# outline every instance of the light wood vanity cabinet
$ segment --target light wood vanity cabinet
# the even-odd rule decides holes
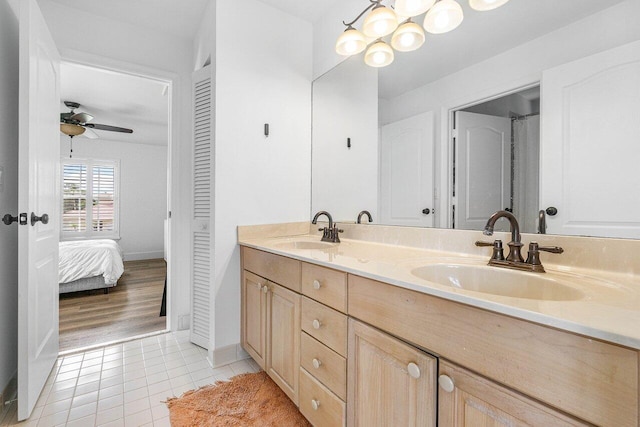
[[[390,336],[360,322],[349,319],[348,395],[348,425],[365,427],[378,426],[436,426],[436,382],[437,362],[436,358]]]
[[[520,393],[580,419],[600,426],[638,426],[638,352],[633,350],[450,301],[349,274],[348,312],[350,316],[357,318],[453,362]],[[446,426],[466,425],[441,423]]]
[[[514,392],[452,363],[441,359],[439,372],[440,384],[438,399],[438,422],[440,426],[455,426],[466,427],[489,426],[551,426],[558,427],[581,426],[591,425],[578,421],[522,395]]]
[[[620,426],[639,427],[639,352],[634,350],[361,277],[249,248],[242,247],[242,345],[299,407],[302,413],[316,426],[437,425],[444,427],[488,425],[537,426]]]
[[[302,330],[301,341],[302,341],[300,379],[300,412],[315,426],[337,426],[344,425],[346,420],[347,356],[347,317],[345,313],[347,306],[347,277],[346,273],[306,263],[302,263],[302,313],[301,326]]]
[[[268,279],[275,277],[286,280],[289,287],[296,287],[294,275],[287,269],[297,267],[298,275],[300,270],[300,262],[281,257],[251,249],[243,248],[242,296],[242,317],[241,338],[242,346],[270,376],[294,403],[298,403],[300,343],[300,321],[301,295]],[[255,270],[248,272],[247,267]]]

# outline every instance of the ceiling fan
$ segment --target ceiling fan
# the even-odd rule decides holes
[[[64,103],[71,111],[67,113],[60,113],[60,128],[61,132],[73,138],[75,136],[84,134],[90,138],[97,138],[98,136],[92,129],[125,133],[133,133],[133,130],[125,128],[95,123],[89,123],[94,117],[89,114],[82,112],[76,112],[74,111],[82,105],[78,103],[70,101],[64,101]]]

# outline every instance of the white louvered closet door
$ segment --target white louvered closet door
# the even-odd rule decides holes
[[[211,67],[207,66],[193,74],[193,99],[194,105],[193,120],[193,216],[191,237],[192,265],[191,324],[190,340],[195,344],[208,349],[210,338],[210,289],[213,272],[213,253],[211,245],[212,221],[211,217],[213,150],[213,92]]]

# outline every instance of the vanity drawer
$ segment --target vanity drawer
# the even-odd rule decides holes
[[[518,319],[349,274],[348,285],[348,297],[349,315],[361,320],[437,354],[493,380],[541,401],[576,417],[598,425],[625,426],[638,426],[638,396],[639,361],[637,351]]]
[[[302,318],[301,325],[303,330],[313,337],[346,358],[347,344],[347,317],[343,314],[303,296],[302,303]]]
[[[302,263],[302,293],[324,304],[344,313],[347,308],[347,301],[346,297],[347,291],[347,274],[342,272],[323,267],[317,266],[312,264]]]
[[[269,280],[275,283],[279,284],[299,293],[301,290],[300,282],[301,274],[301,262],[297,260],[246,247],[242,247],[242,256],[243,268]]]
[[[301,368],[299,379],[299,408],[301,413],[315,426],[344,426],[346,417],[346,404],[342,401],[328,389],[309,374],[305,369]]]
[[[313,338],[303,332],[301,335],[301,366],[332,391],[342,400],[346,402],[346,359]]]

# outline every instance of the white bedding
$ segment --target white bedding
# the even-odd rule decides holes
[[[124,272],[123,258],[123,254],[121,249],[115,241],[106,239],[99,240],[91,240],[60,242],[59,249],[59,283],[68,283],[79,279],[103,275],[107,285],[114,285]]]

